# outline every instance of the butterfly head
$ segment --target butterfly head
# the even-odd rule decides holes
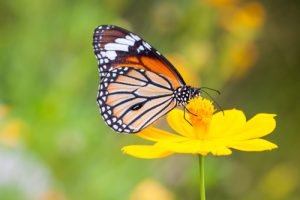
[[[200,96],[201,90],[200,88],[194,88],[192,87],[190,88],[191,92],[191,98],[193,98],[199,96]]]

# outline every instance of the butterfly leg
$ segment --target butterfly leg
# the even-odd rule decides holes
[[[188,110],[186,107],[184,107],[187,112],[195,116],[197,116],[197,115]]]
[[[184,118],[192,127],[192,123],[186,118],[186,111],[191,114],[195,116],[197,116],[197,115],[191,112],[184,106]]]

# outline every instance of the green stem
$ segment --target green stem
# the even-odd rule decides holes
[[[199,156],[199,163],[200,179],[200,200],[204,200],[206,199],[205,196],[205,183],[204,168],[204,156],[200,155]]]

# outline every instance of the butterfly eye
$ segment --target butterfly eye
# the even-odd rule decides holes
[[[139,110],[144,104],[144,102],[143,102],[141,103],[139,103],[134,105],[129,109],[136,111],[134,110]]]

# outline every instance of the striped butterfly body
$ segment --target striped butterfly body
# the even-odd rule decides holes
[[[128,133],[136,133],[148,126],[177,106],[183,106],[187,104],[191,98],[200,95],[200,89],[191,87],[186,85],[182,77],[171,63],[155,49],[138,36],[122,28],[108,25],[104,25],[96,28],[94,32],[93,41],[94,52],[98,61],[98,67],[100,75],[100,82],[98,91],[97,100],[100,110],[102,116],[107,125],[117,132]]]

